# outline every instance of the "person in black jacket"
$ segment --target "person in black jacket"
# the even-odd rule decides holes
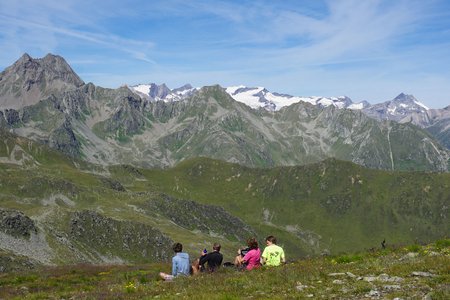
[[[193,268],[193,272],[194,274],[198,272],[199,271],[204,272],[202,271],[214,272],[222,265],[223,257],[224,256],[220,253],[221,245],[218,243],[214,243],[213,246],[213,251],[209,253],[203,251],[199,260],[194,263],[192,267]]]

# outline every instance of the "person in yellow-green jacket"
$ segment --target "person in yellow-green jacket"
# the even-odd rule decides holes
[[[276,245],[277,239],[273,236],[271,235],[266,238],[266,243],[267,247],[264,250],[262,255],[261,256],[262,264],[268,266],[278,266],[282,263],[286,263],[284,251],[280,246]]]

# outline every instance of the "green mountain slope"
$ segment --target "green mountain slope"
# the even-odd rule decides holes
[[[0,249],[27,256],[43,264],[61,264],[83,262],[140,262],[169,259],[171,241],[181,241],[192,255],[215,241],[221,242],[230,261],[237,247],[249,236],[257,236],[261,243],[268,234],[275,234],[291,257],[302,257],[306,255],[360,250],[379,246],[384,238],[390,245],[426,241],[448,236],[448,226],[450,194],[450,173],[394,172],[367,169],[352,163],[332,159],[300,167],[252,168],[205,158],[198,158],[182,162],[174,168],[165,170],[137,168],[125,165],[105,167],[71,159],[43,145],[0,131],[3,142],[0,146],[0,225]]]
[[[263,235],[267,235],[274,232],[285,237],[284,243],[306,243],[318,252],[325,251],[335,252],[377,247],[384,238],[392,243],[405,243],[417,240],[426,241],[448,235],[449,231],[448,225],[450,194],[450,174],[439,174],[377,171],[366,169],[351,163],[334,160],[329,160],[316,164],[299,167],[282,167],[270,169],[254,169],[207,159],[194,159],[180,164],[175,168],[163,171],[149,170],[142,171],[153,188],[159,189],[176,197],[194,199],[203,203],[213,203],[224,207],[228,211],[241,218]],[[143,184],[139,189],[147,187]]]
[[[81,160],[73,160],[54,150],[26,139],[15,136],[0,130],[0,135],[4,143],[0,144],[0,249],[29,257],[35,261],[46,264],[133,262],[168,260],[173,240],[182,240],[190,251],[198,251],[214,241],[220,241],[225,247],[236,248],[249,236],[254,234],[254,230],[243,222],[220,207],[209,205],[204,205],[191,201],[170,197],[155,189],[148,189],[144,192],[134,192],[129,190],[129,182],[125,180],[121,182],[111,177],[108,168],[89,164]],[[123,169],[134,173],[131,184],[146,182],[140,171],[124,165]],[[222,220],[221,224],[206,221],[213,219]],[[182,218],[191,213],[197,213],[191,218]]]

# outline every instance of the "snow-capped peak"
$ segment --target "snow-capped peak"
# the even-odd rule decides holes
[[[419,108],[420,110],[420,107],[426,110],[430,110],[427,106],[420,102],[412,95],[401,93],[391,101],[391,104],[395,105],[399,105],[404,108]]]
[[[180,101],[193,94],[198,88],[194,88],[189,84],[185,84],[184,86],[171,90],[164,84],[158,85],[154,83],[148,84],[138,84],[129,88],[150,101],[163,101],[167,102],[174,101]]]
[[[350,98],[344,96],[338,97],[332,97],[330,98],[313,96],[309,97],[303,97],[293,96],[285,94],[273,93],[262,87],[248,87],[242,85],[238,86],[232,86],[225,89],[228,94],[237,101],[241,102],[255,109],[262,107],[273,112],[282,108],[301,101],[310,103],[314,105],[319,105],[324,107],[332,105],[338,108],[345,108],[352,104],[353,104]]]
[[[388,120],[399,121],[403,120],[409,116],[413,114],[424,114],[430,109],[417,100],[414,96],[401,93],[396,97],[392,100],[377,104],[371,106],[364,110],[366,114],[377,119],[384,120]]]

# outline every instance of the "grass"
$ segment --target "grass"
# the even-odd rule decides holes
[[[69,218],[61,218],[77,211],[88,210],[95,211],[108,218],[132,222],[138,227],[148,225],[158,229],[171,238],[184,244],[188,252],[193,254],[216,241],[234,253],[247,236],[240,236],[241,241],[236,241],[231,233],[238,231],[226,214],[239,218],[246,224],[251,226],[260,242],[269,234],[276,235],[290,258],[298,258],[325,253],[337,254],[379,247],[382,240],[386,239],[388,245],[428,242],[448,235],[449,211],[445,209],[450,198],[450,173],[392,172],[371,170],[346,162],[331,160],[305,166],[268,168],[249,168],[216,160],[198,158],[184,161],[174,168],[163,170],[152,170],[120,165],[109,167],[96,166],[79,160],[71,160],[57,152],[23,138],[0,132],[5,143],[0,146],[1,155],[7,157],[16,144],[34,159],[36,165],[27,167],[4,163],[0,164],[0,208],[18,209],[28,216],[39,220],[39,226],[47,233],[57,231],[70,239]],[[66,259],[70,250],[50,233],[47,238],[56,250],[59,264]],[[163,195],[175,198],[169,205],[159,205],[159,211],[152,208],[149,203],[161,203]],[[78,249],[82,252],[94,246],[103,251],[98,245],[84,245]],[[221,207],[225,210],[209,209],[202,205]],[[108,240],[118,241],[117,237],[107,236]],[[355,257],[342,257],[342,261],[355,259]],[[181,222],[176,221],[180,215],[186,218]],[[143,259],[132,263],[149,262]],[[137,251],[133,257],[140,259]],[[215,212],[208,215],[202,211]],[[116,245],[120,250],[122,242]]]
[[[162,281],[158,278],[159,271],[170,272],[170,265],[161,263],[127,266],[106,266],[84,265],[45,268],[25,273],[9,273],[0,275],[0,298],[17,299],[53,299],[57,298],[92,299],[232,299],[252,298],[261,299],[312,298],[316,299],[347,298],[354,299],[367,298],[370,292],[378,292],[383,299],[404,298],[421,298],[428,294],[434,299],[447,299],[450,295],[450,247],[442,245],[450,243],[448,239],[420,247],[419,255],[413,258],[404,259],[409,252],[407,247],[349,254],[333,257],[319,257],[294,261],[278,268],[263,268],[249,272],[240,272],[230,268],[223,268],[215,274],[203,274],[194,277],[180,278],[170,283]],[[431,277],[413,276],[412,272],[429,272]]]

